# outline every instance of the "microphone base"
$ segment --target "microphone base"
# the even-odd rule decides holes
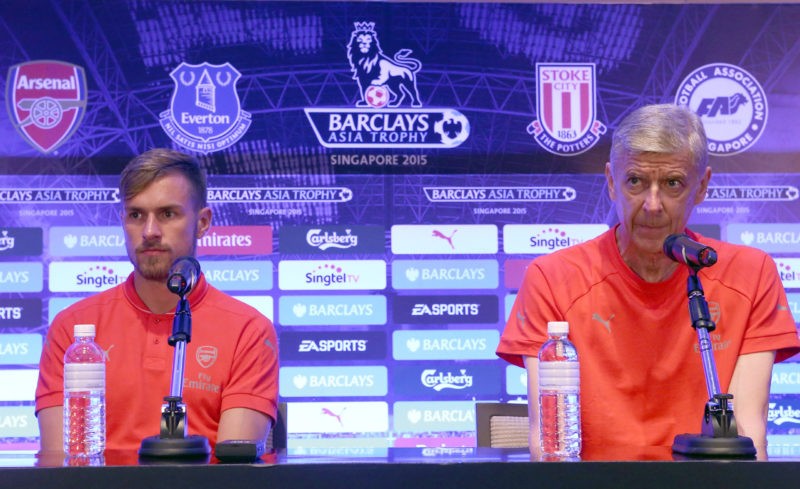
[[[211,451],[210,445],[206,437],[198,435],[190,435],[184,438],[165,438],[155,435],[142,440],[139,452],[140,457],[169,458],[184,458],[207,457],[210,455]]]
[[[672,452],[694,457],[750,458],[755,458],[756,454],[756,449],[751,438],[742,436],[728,437],[714,437],[698,434],[682,434],[675,437],[672,447]]]

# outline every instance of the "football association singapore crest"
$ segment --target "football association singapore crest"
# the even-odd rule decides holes
[[[470,130],[469,120],[456,109],[448,108],[423,109],[416,79],[423,65],[418,59],[411,57],[412,50],[403,48],[392,56],[385,54],[380,44],[374,22],[355,22],[347,48],[347,58],[358,89],[358,96],[354,108],[306,108],[305,112],[320,144],[330,148],[451,148],[459,146],[468,138]]]
[[[768,106],[766,93],[756,78],[744,69],[727,63],[712,63],[696,69],[681,82],[679,90],[675,97],[675,104],[687,106],[701,117],[707,136],[709,153],[718,156],[727,156],[740,153],[752,147],[765,131],[768,115]]]
[[[66,62],[45,60],[25,62],[11,67],[8,74],[6,95],[7,107],[11,122],[22,137],[31,145],[43,153],[50,153],[66,141],[77,129],[86,111],[87,93],[87,83],[83,68]]]
[[[563,156],[570,156],[580,154],[588,150],[598,142],[600,136],[606,132],[606,126],[601,122],[596,120],[595,77],[595,64],[545,63],[537,63],[537,119],[528,125],[527,132],[533,136],[538,144],[551,153]]]
[[[197,65],[182,63],[169,74],[175,83],[175,89],[171,99],[170,108],[160,114],[160,124],[169,137],[178,144],[188,149],[206,154],[226,148],[237,142],[251,125],[251,114],[241,109],[239,98],[236,89],[236,83],[242,75],[229,63],[218,65],[204,63]]]

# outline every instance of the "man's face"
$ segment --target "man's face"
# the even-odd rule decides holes
[[[122,217],[128,255],[134,267],[135,273],[145,279],[166,282],[169,269],[176,258],[183,256],[195,256],[196,240],[204,235],[211,223],[211,211],[207,207],[196,212],[190,182],[182,175],[173,172],[154,181],[140,193],[125,203]]]
[[[606,163],[606,175],[609,194],[615,205],[620,224],[617,237],[618,243],[623,256],[635,255],[662,254],[664,239],[672,233],[683,233],[693,208],[704,200],[711,172],[707,166],[702,172],[693,164],[688,153],[670,155],[650,153],[630,156],[618,162],[612,170],[610,163]]]

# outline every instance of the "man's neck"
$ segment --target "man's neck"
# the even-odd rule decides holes
[[[663,254],[660,254],[647,257],[622,257],[626,264],[641,278],[646,282],[655,283],[667,280],[674,272],[678,264],[675,262],[666,258]]]
[[[169,291],[166,285],[166,280],[159,281],[149,280],[144,278],[137,274],[134,274],[134,283],[135,289],[138,295],[151,312],[158,314],[162,314],[170,312],[174,312],[178,299],[176,295]]]

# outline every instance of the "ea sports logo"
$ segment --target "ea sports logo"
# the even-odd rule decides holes
[[[381,108],[386,106],[389,100],[389,93],[385,86],[372,85],[365,90],[365,99],[370,106],[374,108]]]
[[[727,156],[742,152],[753,146],[763,133],[766,126],[768,111],[766,95],[760,84],[751,74],[739,67],[723,63],[715,63],[700,67],[688,75],[681,83],[675,98],[675,104],[687,106],[701,117],[707,136],[709,153],[718,156]]]

